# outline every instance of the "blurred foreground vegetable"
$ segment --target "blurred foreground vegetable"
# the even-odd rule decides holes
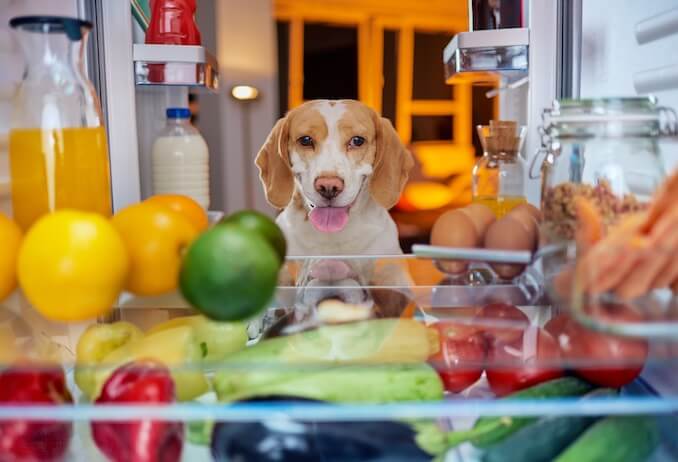
[[[344,393],[348,401],[352,392],[367,399],[370,392],[377,401],[380,390],[364,390],[357,383],[380,387],[380,377],[389,377],[397,383],[386,384],[381,392],[391,400],[402,395],[401,390],[387,390],[397,387],[399,374],[403,374],[402,388],[408,388],[409,379],[425,378],[424,382],[435,388],[422,393],[429,397],[443,391],[437,389],[441,383],[432,369],[423,363],[440,349],[437,331],[411,319],[377,319],[336,325],[322,326],[314,330],[292,335],[264,340],[231,356],[222,362],[214,380],[216,390],[221,400],[231,400],[254,396],[261,393],[272,394],[283,393],[282,388],[291,388],[293,383],[309,392],[316,385],[318,395],[306,396],[321,399],[332,399],[328,396],[337,396],[329,387],[335,387],[337,393]],[[322,384],[322,380],[338,380],[346,383],[347,389],[341,390],[330,382]],[[347,383],[355,374],[357,382],[353,386]],[[427,388],[422,384],[422,391]]]
[[[139,420],[126,422],[115,422],[95,421],[91,423],[92,435],[97,447],[113,462],[175,462],[180,460],[184,439],[183,424],[179,422]],[[170,404],[175,400],[174,384],[168,370],[160,364],[147,361],[126,364],[115,370],[105,383],[96,404],[132,404],[147,405]]]
[[[43,461],[61,461],[67,452],[72,432],[72,422],[51,421],[0,420],[0,461],[24,462]],[[65,377],[61,368],[36,364],[25,364],[9,368],[0,373],[0,405],[57,405],[73,402],[66,386]]]

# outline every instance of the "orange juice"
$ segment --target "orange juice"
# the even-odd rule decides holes
[[[494,213],[497,218],[500,218],[509,212],[518,205],[523,204],[527,202],[526,198],[521,196],[477,196],[473,198],[472,202],[482,204],[490,208]]]
[[[108,217],[112,213],[109,166],[105,131],[103,127],[69,128],[58,130],[26,129],[10,130],[9,142],[10,166],[12,184],[12,199],[14,218],[25,231],[41,216],[56,209],[70,208],[100,213]]]

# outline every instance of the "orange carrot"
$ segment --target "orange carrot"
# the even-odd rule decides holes
[[[672,208],[678,206],[678,168],[662,185],[656,193],[649,210],[647,218],[642,230],[643,233],[649,233],[658,220]]]
[[[580,252],[586,252],[590,246],[602,239],[604,231],[604,225],[601,217],[597,209],[591,201],[583,197],[577,197],[574,201],[578,225],[576,231],[575,238],[579,248]]]

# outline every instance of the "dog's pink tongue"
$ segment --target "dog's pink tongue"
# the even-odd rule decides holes
[[[348,207],[315,207],[310,213],[309,217],[312,224],[318,231],[331,233],[341,231],[346,225],[348,221]]]

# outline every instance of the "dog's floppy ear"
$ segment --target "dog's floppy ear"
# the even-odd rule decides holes
[[[402,143],[397,133],[389,120],[381,117],[374,113],[374,120],[376,131],[376,150],[373,171],[370,184],[370,191],[374,199],[386,209],[390,209],[397,203],[407,181],[409,172],[414,165],[412,156]]]
[[[292,197],[294,188],[293,176],[289,162],[288,143],[288,118],[284,117],[275,124],[266,141],[258,153],[255,162],[260,172],[260,179],[263,184],[267,201],[273,206],[279,209],[285,208],[289,203]]]

